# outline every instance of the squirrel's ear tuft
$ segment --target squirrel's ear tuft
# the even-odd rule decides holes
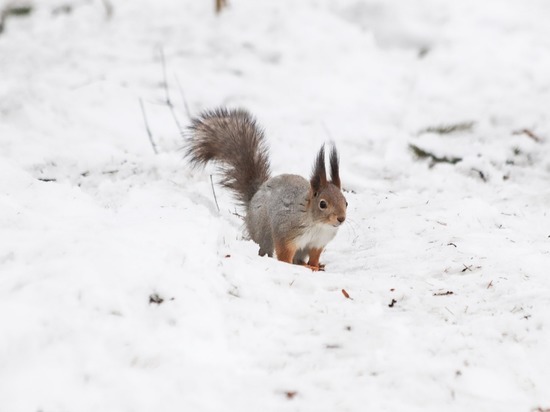
[[[330,156],[330,168],[331,182],[340,189],[341,189],[341,182],[339,174],[339,158],[337,150],[335,146],[336,145],[332,145]]]
[[[327,182],[325,163],[325,148],[324,143],[317,155],[314,165],[312,175],[310,181],[311,187],[314,193],[319,192],[322,187],[326,186]]]

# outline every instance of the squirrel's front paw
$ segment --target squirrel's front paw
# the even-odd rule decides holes
[[[303,265],[307,268],[308,268],[314,272],[319,271],[323,271],[325,270],[325,266],[324,264],[320,264],[317,266],[310,265],[308,264]]]

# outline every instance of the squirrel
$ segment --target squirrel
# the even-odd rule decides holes
[[[236,199],[244,206],[246,213],[244,220],[250,238],[259,245],[259,255],[273,257],[274,250],[278,260],[306,266],[314,271],[325,269],[319,260],[324,248],[335,236],[339,227],[346,219],[347,201],[342,193],[339,172],[339,155],[333,143],[330,153],[330,182],[327,178],[325,166],[325,148],[323,144],[315,159],[312,173],[309,181],[299,175],[285,174],[271,177],[269,157],[263,130],[258,125],[254,117],[247,110],[219,108],[204,112],[192,120],[188,130],[190,135],[185,148],[187,157],[192,166],[203,166],[210,162],[217,162],[222,176],[221,184],[235,193]]]

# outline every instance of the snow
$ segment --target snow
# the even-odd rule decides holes
[[[0,45],[0,411],[362,411],[528,411],[550,409],[550,189],[550,53],[550,5],[547,1],[317,0],[264,2],[235,0],[217,17],[210,1],[112,1],[113,14],[109,17],[102,1],[41,0],[29,16],[7,17]],[[221,105],[247,107],[267,130],[274,173],[309,174],[316,151],[324,141],[334,140],[341,155],[341,176],[349,204],[347,220],[322,256],[327,271],[318,273],[257,255],[258,247],[243,238],[242,222],[229,194],[217,186],[218,213],[209,177],[213,169],[191,170],[182,157],[182,138],[166,102],[161,52],[165,55],[168,88],[179,124],[188,125],[183,92],[192,114]],[[457,164],[415,158],[411,143],[439,158],[461,158]],[[142,99],[158,154],[153,153],[138,100]],[[468,127],[442,134],[436,128],[460,124]],[[70,13],[52,12],[65,4],[72,6]],[[149,302],[156,294],[163,303]]]

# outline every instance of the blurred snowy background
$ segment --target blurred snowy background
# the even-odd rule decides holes
[[[550,411],[550,2],[543,0],[340,0],[233,0],[217,15],[212,0],[44,0],[28,2],[0,0],[0,408],[1,412],[128,411]],[[317,273],[257,256],[257,246],[242,237],[241,220],[229,194],[216,188],[220,212],[216,210],[209,176],[214,170],[191,171],[182,158],[180,129],[187,127],[190,115],[221,105],[247,107],[267,130],[274,172],[309,174],[315,151],[323,141],[334,140],[341,153],[341,173],[349,204],[349,220],[324,254],[327,272]]]

